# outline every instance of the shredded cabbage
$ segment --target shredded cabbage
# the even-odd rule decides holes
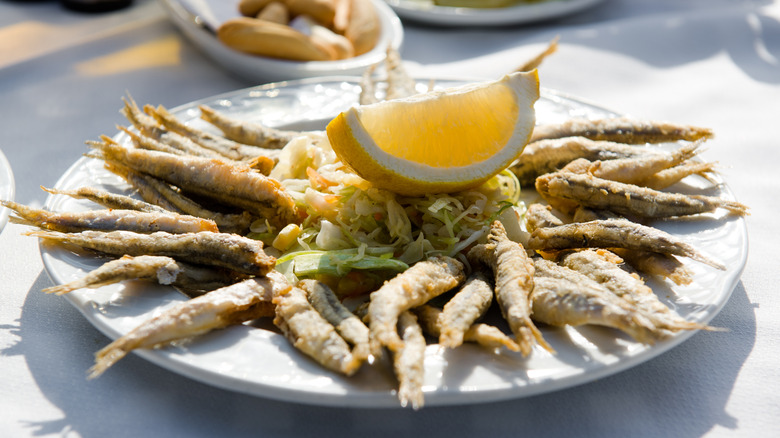
[[[458,193],[407,197],[374,187],[340,162],[330,147],[326,135],[309,134],[293,140],[282,150],[279,161],[271,173],[292,195],[300,209],[306,214],[296,243],[278,257],[279,262],[296,275],[310,276],[320,273],[341,275],[353,269],[382,266],[394,271],[434,255],[445,255],[465,259],[464,254],[472,245],[484,241],[491,221],[498,219],[515,234],[521,231],[518,218],[525,211],[520,199],[520,184],[510,171],[501,172],[479,187]],[[252,225],[253,234],[264,238],[274,232],[264,220]],[[286,264],[299,259],[300,266],[287,268]]]

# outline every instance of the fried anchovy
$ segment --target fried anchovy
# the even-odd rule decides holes
[[[595,177],[590,175],[565,172],[557,172],[540,176],[536,181],[536,189],[550,204],[561,210],[572,212],[579,205],[597,209],[610,210],[621,215],[645,218],[665,218],[710,212],[722,207],[737,215],[747,215],[747,207],[737,202],[716,197],[663,192],[630,184],[620,183]]]
[[[560,124],[551,124],[538,126],[534,129],[531,141],[577,136],[589,138],[595,140],[611,141],[629,144],[662,143],[682,140],[689,141],[712,138],[713,134],[710,129],[695,126],[683,125],[660,121],[647,121],[637,120],[625,117],[594,120],[584,119],[573,119]]]
[[[41,187],[41,189],[51,194],[60,195],[65,195],[77,199],[87,199],[104,207],[118,209],[122,209],[151,212],[158,212],[162,213],[171,211],[157,205],[146,202],[124,195],[117,194],[87,186],[83,186],[73,190],[66,190]]]
[[[135,148],[131,149],[116,145],[103,143],[91,143],[103,160],[115,162],[138,172],[151,175],[190,192],[216,199],[225,204],[231,204],[249,210],[257,215],[286,225],[297,220],[297,208],[293,199],[276,180],[267,177],[249,167],[216,159],[207,159],[198,157],[180,156]]]
[[[297,286],[307,293],[307,298],[311,304],[336,330],[347,342],[353,346],[352,353],[356,359],[363,361],[367,359],[370,353],[369,344],[369,328],[345,306],[341,303],[333,291],[325,284],[316,280],[302,280]]]
[[[398,316],[404,311],[420,305],[437,296],[455,287],[465,280],[464,268],[462,263],[453,258],[443,257],[433,257],[415,264],[386,283],[371,294],[368,310],[371,349],[373,354],[377,355],[381,353],[381,347],[387,347],[392,351],[399,351],[403,346],[403,342],[398,335],[396,328]]]
[[[492,284],[484,272],[477,270],[470,275],[464,284],[444,306],[439,321],[441,327],[439,341],[444,347],[455,348],[463,343],[465,333],[487,310],[491,305],[494,293]]]
[[[616,328],[628,334],[641,343],[652,344],[666,336],[668,332],[658,329],[643,315],[635,310],[630,304],[582,274],[538,257],[533,261],[536,269],[534,290],[531,295],[534,319],[540,322],[556,326],[592,324]]]
[[[154,107],[147,105],[143,109],[161,124],[172,131],[177,133],[191,140],[195,143],[205,148],[216,152],[228,158],[241,161],[246,160],[253,159],[259,156],[264,156],[273,159],[277,159],[279,151],[275,149],[265,149],[236,142],[232,140],[206,132],[185,124],[168,111],[162,106]]]
[[[264,275],[275,267],[276,258],[266,255],[262,248],[262,242],[234,234],[207,232],[176,234],[161,232],[143,234],[126,231],[103,232],[99,231],[85,231],[78,233],[64,233],[52,231],[31,231],[28,235],[59,243],[74,245],[79,247],[117,256],[128,255],[134,256],[147,255],[158,255],[167,256],[197,264],[222,267],[250,275]]]
[[[534,266],[522,245],[509,239],[503,226],[499,221],[494,221],[491,225],[487,243],[473,247],[468,254],[469,260],[481,263],[492,269],[495,281],[495,295],[502,313],[514,335],[523,355],[528,356],[531,352],[534,344],[537,343],[548,351],[552,351],[552,347],[543,339],[541,332],[535,325],[531,319],[531,309],[529,296],[534,286]]]
[[[309,356],[328,369],[347,375],[352,375],[361,367],[362,361],[353,356],[347,343],[336,331],[334,327],[317,312],[307,299],[306,292],[294,286],[287,291],[279,294],[273,298],[273,302],[276,306],[276,315],[273,322],[282,332],[289,341],[300,351]]]
[[[679,285],[686,285],[691,283],[693,275],[692,271],[681,263],[675,256],[646,250],[617,248],[610,248],[610,250],[617,254],[627,263],[640,272],[651,275],[669,279]],[[573,222],[587,222],[595,220],[617,219],[620,217],[611,212],[602,210],[594,210],[584,207],[578,207],[573,217]]]
[[[174,341],[204,334],[211,331],[262,317],[269,316],[274,312],[270,302],[273,296],[290,287],[281,274],[250,279],[212,291],[204,295],[177,304],[165,310],[158,315],[144,322],[128,333],[117,339],[95,354],[96,362],[90,370],[89,378],[96,378],[132,350],[140,348],[152,348],[168,344]]]
[[[532,232],[527,244],[528,249],[548,251],[584,248],[621,248],[654,252],[688,257],[719,269],[726,269],[723,265],[708,258],[697,251],[694,247],[674,236],[655,228],[623,219],[608,219],[579,223],[573,223],[554,227],[537,229]]]
[[[106,231],[123,230],[141,233],[150,233],[160,231],[172,233],[193,233],[203,231],[218,231],[217,226],[212,220],[169,212],[146,212],[134,210],[108,209],[73,212],[55,212],[34,208],[9,201],[0,201],[0,204],[14,211],[16,215],[10,218],[11,222],[35,226],[45,229],[64,232],[78,232],[87,230]]]
[[[125,180],[145,202],[156,205],[167,211],[183,214],[184,212],[166,198],[163,194],[150,184],[148,180],[143,176],[148,176],[130,169],[114,161],[108,160],[104,162],[104,167],[111,172],[119,176]]]
[[[134,100],[129,96],[123,99],[124,105],[123,109],[120,111],[141,134],[140,138],[148,139],[148,141],[153,141],[160,145],[176,150],[185,155],[196,156],[208,158],[224,158],[224,156],[212,150],[203,147],[195,143],[191,140],[175,132],[170,131],[162,126],[152,117],[146,114],[139,108]],[[119,129],[129,133],[128,129],[121,127]],[[132,134],[130,138],[134,140]]]
[[[625,158],[636,158],[651,155],[661,155],[660,151],[649,148],[604,141],[595,141],[582,137],[569,137],[558,139],[540,140],[527,145],[518,159],[509,169],[516,175],[522,186],[532,186],[537,177],[546,173],[557,171],[571,162],[581,158],[591,161],[602,161]]]
[[[403,348],[398,351],[391,352],[393,360],[393,367],[399,383],[398,396],[401,406],[405,407],[410,404],[413,410],[423,407],[424,401],[423,391],[424,365],[426,342],[421,329],[414,314],[408,311],[403,311],[398,318],[398,331],[403,342]]]
[[[214,221],[221,232],[244,234],[254,219],[252,215],[246,211],[239,213],[227,213],[217,212],[207,209],[195,201],[184,195],[180,191],[161,180],[152,176],[133,172],[127,176],[127,181],[134,187],[156,200],[182,213],[198,217],[208,218]]]
[[[79,279],[64,284],[43,289],[43,292],[61,295],[81,288],[95,288],[128,280],[150,280],[162,285],[171,285],[181,289],[190,296],[194,294],[200,295],[206,291],[217,289],[234,283],[242,277],[238,274],[228,270],[194,265],[178,261],[172,258],[163,256],[144,256],[135,257],[127,256],[107,262]]]
[[[201,118],[215,126],[222,131],[226,138],[239,143],[267,149],[282,149],[290,140],[302,134],[301,132],[280,130],[268,127],[256,122],[243,121],[234,119],[227,116],[206,105],[200,105],[201,114]],[[266,153],[268,151],[260,150],[257,152]]]
[[[647,317],[656,327],[674,332],[682,330],[709,329],[706,325],[686,320],[674,312],[660,301],[655,293],[638,276],[623,269],[619,265],[623,260],[605,250],[583,250],[566,254],[560,258],[560,264],[581,273],[594,280],[616,295],[624,299],[633,305]]]
[[[563,167],[562,172],[586,173],[599,178],[630,184],[643,185],[644,182],[663,170],[676,166],[698,154],[699,142],[684,145],[668,154],[655,154],[634,158],[622,158],[613,160],[597,161],[592,161],[582,158],[576,160]]]

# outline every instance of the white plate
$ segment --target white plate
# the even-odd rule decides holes
[[[431,0],[385,0],[401,18],[443,26],[494,26],[514,24],[523,24],[558,18],[578,12],[594,6],[605,0],[548,0],[540,3],[520,4],[503,8],[492,8],[488,9],[455,7],[435,6]]]
[[[372,0],[378,12],[382,30],[375,48],[365,54],[348,59],[333,61],[315,61],[305,62],[281,60],[242,53],[228,47],[217,40],[214,31],[221,23],[230,18],[239,16],[237,0],[161,0],[172,21],[189,40],[220,66],[254,83],[262,83],[319,76],[346,75],[360,75],[367,67],[380,63],[385,59],[387,47],[400,48],[403,40],[403,30],[400,19],[382,0]]]
[[[469,345],[447,352],[434,345],[427,346],[425,362],[425,406],[475,403],[521,397],[557,390],[601,378],[644,362],[678,345],[694,333],[686,332],[652,346],[638,344],[615,330],[590,326],[561,329],[542,327],[544,336],[558,353],[554,356],[537,347],[527,360],[511,352],[497,354]],[[264,397],[311,404],[358,407],[398,407],[392,374],[387,366],[365,366],[356,376],[349,378],[328,372],[294,349],[280,334],[269,327],[257,328],[244,325],[213,332],[182,345],[156,350],[140,350],[137,354],[172,371],[215,386]],[[728,270],[720,271],[700,263],[688,263],[695,275],[694,283],[684,288],[657,283],[650,284],[662,299],[683,316],[694,321],[709,322],[725,304],[737,282],[746,261],[748,243],[744,219],[706,214],[699,220],[661,222],[660,227],[683,238],[703,252],[728,266]],[[324,122],[356,102],[359,92],[356,78],[322,78],[262,86],[233,92],[185,105],[172,111],[182,119],[200,127],[208,126],[198,119],[198,104],[204,103],[240,118],[252,118],[274,126],[292,126],[301,129],[321,129]],[[66,297],[94,325],[111,338],[116,338],[163,309],[185,298],[172,289],[143,283],[129,283],[69,293]],[[606,117],[614,113],[546,89],[536,107],[539,123],[558,122],[574,117]],[[41,245],[44,265],[54,282],[60,284],[80,277],[103,262],[97,258],[80,256],[55,246]],[[104,170],[101,162],[82,157],[61,178],[55,187],[62,189],[91,185],[114,191],[124,192],[127,188],[117,177]],[[58,195],[49,197],[45,206],[53,210],[76,210],[90,208],[89,203]],[[712,189],[704,180],[692,179],[685,189],[733,197],[725,184]],[[456,81],[438,81],[439,85],[455,85]],[[117,135],[118,142],[128,141],[123,135]]]
[[[0,199],[3,200],[12,201],[15,193],[15,183],[10,163],[0,149]],[[9,212],[5,207],[0,206],[0,231],[2,231],[8,220]]]

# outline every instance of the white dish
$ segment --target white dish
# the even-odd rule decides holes
[[[432,0],[385,0],[401,18],[415,21],[443,26],[493,26],[530,23],[558,18],[578,12],[594,6],[602,2],[604,0],[549,0],[539,3],[520,4],[503,8],[493,8],[489,9],[437,6],[433,4]]]
[[[15,193],[15,182],[10,164],[0,149],[0,200],[12,201]],[[7,208],[0,206],[0,231],[2,231],[8,220],[9,212]]]
[[[348,59],[335,61],[318,61],[304,62],[281,60],[242,53],[226,46],[217,39],[214,32],[220,23],[230,18],[239,16],[237,1],[211,0],[161,0],[172,21],[189,40],[220,66],[247,80],[257,83],[305,78],[319,76],[344,75],[360,75],[367,67],[380,63],[385,59],[387,47],[400,48],[403,40],[403,30],[400,19],[382,0],[372,0],[378,12],[382,29],[379,40],[374,49],[365,54]]]
[[[426,350],[424,392],[427,406],[476,403],[521,397],[557,390],[592,381],[647,361],[688,339],[694,332],[681,333],[653,346],[640,345],[615,330],[593,327],[559,329],[543,327],[544,336],[558,353],[554,356],[539,348],[526,360],[514,353],[495,354],[469,345],[447,352],[432,344]],[[162,349],[136,351],[139,355],[163,367],[211,385],[258,396],[310,404],[357,407],[398,407],[392,375],[385,366],[366,366],[351,379],[328,372],[297,351],[272,327],[257,328],[244,325],[214,332],[184,344]],[[261,86],[212,97],[176,108],[173,113],[196,126],[209,129],[199,118],[198,104],[204,103],[239,118],[253,118],[269,125],[313,129],[322,128],[327,120],[356,102],[360,90],[355,78],[321,78]],[[728,267],[724,272],[696,262],[687,263],[696,276],[693,284],[683,287],[650,283],[661,298],[685,318],[708,323],[726,303],[746,263],[748,242],[744,219],[707,214],[698,221],[664,222],[658,226],[679,236]],[[129,283],[73,292],[65,296],[94,325],[112,339],[119,337],[159,311],[185,298],[173,289],[144,283]],[[615,113],[545,89],[537,107],[538,123],[557,122],[574,117],[607,117]],[[59,284],[74,280],[105,261],[78,255],[58,247],[41,244],[43,263],[54,282]],[[111,191],[127,191],[122,181],[102,168],[102,162],[82,157],[59,180],[56,187],[64,190],[90,184]],[[59,195],[48,198],[47,209],[75,211],[92,207],[86,202]],[[693,178],[687,189],[733,197],[725,184],[712,188],[708,182]],[[437,81],[442,87],[463,82]],[[116,136],[117,141],[128,141],[123,135]]]

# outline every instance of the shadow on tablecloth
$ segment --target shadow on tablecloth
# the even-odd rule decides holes
[[[632,369],[598,381],[552,393],[510,401],[458,407],[426,407],[419,411],[396,409],[341,409],[291,404],[234,393],[196,382],[158,367],[131,354],[98,379],[86,381],[86,371],[92,364],[93,352],[110,342],[61,297],[42,294],[39,289],[52,284],[43,271],[29,292],[19,321],[0,326],[16,340],[0,352],[1,356],[23,356],[40,392],[63,413],[59,419],[39,420],[33,411],[22,421],[32,436],[77,434],[81,436],[135,437],[144,434],[172,436],[238,436],[321,437],[368,436],[375,437],[469,435],[500,437],[533,436],[700,436],[715,427],[734,429],[737,421],[724,410],[735,380],[754,345],[756,330],[754,309],[741,282],[737,286],[730,300],[711,324],[731,329],[727,332],[701,332],[674,349]]]

